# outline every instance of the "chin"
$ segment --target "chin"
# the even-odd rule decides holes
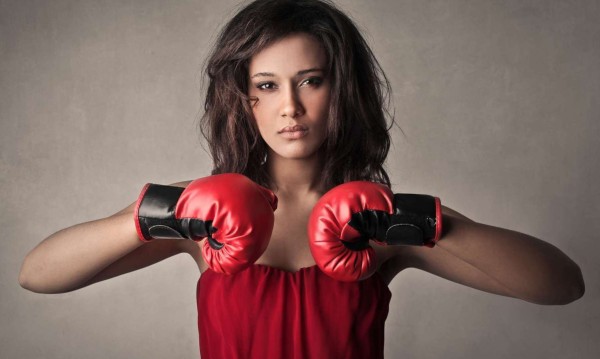
[[[316,155],[316,151],[284,151],[278,152],[280,151],[275,151],[275,155],[283,159],[297,160],[304,159],[309,159],[315,156]]]
[[[310,143],[288,143],[282,146],[270,146],[269,151],[271,155],[284,159],[291,159],[295,160],[306,159],[310,159],[317,156],[322,152],[318,150],[322,148],[322,144]]]

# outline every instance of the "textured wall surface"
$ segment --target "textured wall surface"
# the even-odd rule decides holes
[[[401,272],[390,285],[393,295],[386,330],[386,358],[600,358],[598,233],[600,154],[600,2],[593,0],[567,1],[516,0],[504,1],[377,1],[339,0],[338,4],[358,22],[391,82],[397,121],[404,133],[395,128],[387,166],[396,191],[437,194],[448,205],[476,221],[526,233],[556,245],[581,266],[587,286],[585,297],[566,306],[543,306],[478,291],[414,269]],[[60,229],[113,214],[135,200],[144,182],[170,183],[209,175],[211,160],[202,147],[196,124],[202,108],[201,65],[221,25],[236,11],[237,1],[68,1],[0,0],[0,228],[0,358],[198,358],[195,293],[198,270],[188,255],[175,256],[156,265],[72,292],[54,295],[35,294],[20,288],[17,278],[24,255],[46,237]]]

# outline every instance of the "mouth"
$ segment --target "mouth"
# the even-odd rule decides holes
[[[298,139],[303,137],[307,135],[308,132],[308,128],[306,126],[297,124],[299,125],[289,126],[285,127],[278,132],[281,136],[287,139]]]
[[[280,130],[278,133],[292,132],[303,131],[307,131],[308,129],[306,126],[302,125],[296,125],[292,126],[287,126]]]
[[[308,129],[299,129],[301,130],[284,131],[280,131],[279,134],[283,137],[287,139],[298,139],[303,137],[307,135],[308,131]]]

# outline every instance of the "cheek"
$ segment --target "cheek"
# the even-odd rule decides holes
[[[326,123],[328,118],[330,109],[330,105],[329,96],[325,95],[315,99],[314,106],[316,112],[315,114],[315,118],[316,118],[322,123]]]
[[[264,108],[265,107],[258,106],[252,109],[255,123],[260,133],[263,137],[271,131],[270,126],[273,126],[273,121],[269,121],[269,117]]]
[[[264,98],[257,97],[259,101],[256,101],[252,107],[252,110],[256,118],[257,117],[258,118],[262,116],[263,117],[269,113],[273,111],[273,101],[269,101],[269,100],[270,99],[262,97]]]
[[[330,104],[330,94],[329,87],[327,87],[322,89],[319,93],[316,93],[312,100],[315,107],[316,108],[318,108],[320,112],[327,112],[329,108]]]

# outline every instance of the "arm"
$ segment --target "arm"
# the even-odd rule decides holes
[[[134,203],[110,217],[79,224],[63,229],[46,238],[28,253],[23,262],[19,276],[19,282],[22,287],[31,291],[41,293],[62,293],[82,288],[91,284],[148,266],[183,251],[182,240],[142,243],[138,237],[133,218]],[[172,185],[184,187],[190,182],[181,182]]]
[[[557,248],[548,243],[528,235],[510,230],[478,223],[471,220],[447,207],[443,207],[444,235],[434,248],[402,246],[399,250],[399,259],[405,260],[408,265],[474,288],[498,294],[514,297],[538,304],[567,304],[579,298],[584,294],[585,286],[579,266]]]

